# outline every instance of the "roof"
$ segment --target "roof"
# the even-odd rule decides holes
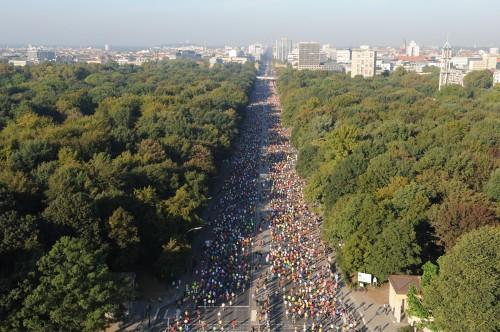
[[[420,289],[420,284],[421,278],[420,276],[402,275],[390,275],[388,278],[389,282],[395,290],[396,294],[401,295],[406,295],[411,284],[415,285],[417,289]]]

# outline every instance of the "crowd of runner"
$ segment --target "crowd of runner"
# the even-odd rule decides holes
[[[304,184],[294,170],[296,155],[287,139],[288,133],[281,126],[279,120],[279,105],[275,85],[270,83],[271,92],[267,101],[270,105],[268,114],[258,111],[264,108],[258,104],[251,106],[247,121],[250,125],[243,128],[240,140],[229,162],[228,168],[231,172],[224,182],[215,204],[213,216],[206,221],[212,235],[195,271],[197,280],[186,286],[185,298],[192,306],[190,311],[181,312],[179,306],[175,322],[168,331],[190,331],[223,330],[227,323],[221,320],[225,307],[231,307],[238,297],[248,289],[251,283],[252,246],[262,246],[264,243],[255,243],[255,231],[265,226],[270,228],[271,238],[269,252],[264,257],[264,264],[269,264],[265,274],[257,279],[253,297],[257,304],[257,327],[253,326],[252,331],[272,331],[271,310],[279,295],[284,318],[292,331],[338,331],[342,328],[354,331],[356,323],[353,319],[337,294],[338,284],[338,275],[332,273],[328,250],[319,238],[320,221],[305,205],[302,192]],[[265,161],[270,167],[268,176],[270,213],[262,220],[255,220],[255,211],[259,195],[258,183],[260,159],[255,157],[263,145],[266,150]],[[215,326],[209,326],[199,310],[219,306]],[[266,289],[271,280],[276,280],[280,290],[273,293]],[[268,131],[268,145],[263,142],[263,129]],[[263,253],[259,258],[252,268],[260,268]],[[233,330],[237,328],[238,322],[234,320],[229,323]]]

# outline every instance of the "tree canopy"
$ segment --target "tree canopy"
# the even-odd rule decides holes
[[[83,331],[93,332],[104,328],[107,324],[108,317],[118,318],[120,306],[128,299],[132,298],[131,283],[124,279],[119,279],[110,272],[106,264],[103,249],[95,250],[88,247],[85,240],[67,237],[62,237],[51,249],[48,254],[41,258],[37,265],[40,275],[39,284],[24,300],[24,307],[25,315],[24,324],[29,330],[40,331],[48,330]]]
[[[498,249],[500,245],[500,226],[487,226],[472,231],[462,236],[451,250],[439,259],[439,273],[431,279],[428,285],[424,285],[423,294],[424,302],[430,311],[438,328],[445,331],[475,331],[482,332],[499,331],[500,323],[498,319],[500,312],[500,305],[498,300],[500,296],[500,254]]]
[[[282,69],[279,73],[278,87],[282,104],[282,120],[292,131],[292,142],[298,150],[297,172],[306,179],[305,198],[318,204],[324,217],[323,238],[338,251],[339,266],[349,275],[359,271],[374,274],[380,281],[395,273],[421,273],[423,262],[434,261],[453,246],[461,236],[481,226],[498,224],[500,209],[498,203],[500,121],[497,113],[500,108],[500,88],[491,86],[491,72],[473,72],[466,77],[466,87],[452,86],[439,92],[437,88],[438,74],[435,70],[422,75],[398,69],[391,74],[367,79],[352,79],[346,74]]]
[[[232,64],[209,67],[208,63],[180,60],[145,64],[141,66],[95,65],[76,64],[66,65],[42,64],[18,68],[0,63],[0,254],[0,330],[10,331],[45,330],[95,330],[103,328],[103,312],[112,313],[116,318],[116,298],[108,295],[119,288],[118,278],[110,278],[111,274],[133,272],[142,265],[151,268],[158,276],[171,278],[178,268],[168,262],[187,261],[190,245],[186,231],[202,223],[201,214],[209,196],[208,192],[221,160],[229,154],[255,78],[254,64],[238,65]],[[73,264],[78,275],[60,270]],[[22,312],[33,310],[33,319],[23,319]],[[99,264],[99,274],[93,276],[90,264]],[[74,293],[66,289],[61,280],[75,286]],[[77,284],[85,276],[87,281]]]

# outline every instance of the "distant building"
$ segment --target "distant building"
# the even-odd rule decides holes
[[[330,60],[325,62],[321,65],[321,70],[329,71],[334,72],[345,72],[345,66],[343,65]]]
[[[414,41],[412,41],[407,45],[406,50],[406,55],[409,57],[419,57],[420,55],[420,48],[418,44]]]
[[[365,78],[373,77],[375,75],[376,65],[376,51],[364,48],[365,49],[358,49],[352,50],[351,76],[351,77],[362,76]]]
[[[443,89],[442,88],[442,87],[447,86],[450,82],[451,63],[452,55],[452,50],[451,46],[447,40],[442,49],[441,60],[441,64],[439,80],[439,90]]]
[[[489,49],[489,54],[495,55],[499,55],[499,49],[498,47],[494,47]]]
[[[325,55],[327,59],[328,60],[336,60],[337,56],[337,50],[333,46],[329,44],[324,44],[326,45],[322,45],[322,51]]]
[[[468,69],[469,65],[469,62],[470,58],[465,56],[455,56],[451,58],[451,62],[452,64],[455,68],[464,69]]]
[[[376,63],[376,67],[381,72],[379,73],[390,72],[394,69],[394,64],[393,62],[381,60],[377,60]]]
[[[464,77],[466,76],[466,72],[462,70],[456,69],[451,69],[449,74],[448,81],[448,85],[457,85],[464,86]]]
[[[56,57],[56,55],[54,51],[33,47],[30,45],[27,52],[27,60],[28,62],[36,64],[44,62],[55,61]]]
[[[299,53],[298,60],[298,69],[301,70],[307,69],[312,70],[317,70],[321,69],[320,64],[321,66],[320,51],[320,44],[315,42],[300,42],[298,48]]]
[[[128,58],[120,58],[115,61],[121,66],[130,65],[133,63],[133,62],[134,61]],[[87,63],[103,63],[101,62],[103,61],[99,60],[95,62],[91,62],[87,61]]]
[[[346,64],[351,63],[351,54],[352,54],[350,49],[341,49],[336,51],[336,59],[337,63],[342,63]]]
[[[253,44],[248,47],[248,52],[255,60],[256,61],[261,61],[262,56],[264,53],[264,48],[262,44]]]
[[[447,41],[442,48],[442,52],[440,64],[439,89],[440,90],[444,87],[450,85],[457,85],[464,86],[464,78],[466,74],[464,70],[457,69],[452,67],[452,48],[448,41]]]
[[[244,51],[243,53],[240,49],[230,49],[228,52],[228,56],[232,58],[241,57],[245,56],[244,55]]]
[[[294,49],[289,53],[288,54],[287,62],[294,68],[298,68],[299,54],[299,53],[298,49]]]
[[[23,67],[27,65],[27,61],[26,60],[22,60],[12,59],[13,60],[9,60],[8,63],[14,66],[19,67]]]
[[[196,51],[192,50],[179,50],[181,51],[177,51],[175,55],[176,57],[176,59],[184,58],[185,59],[197,60],[201,59],[201,54],[198,54]]]
[[[500,84],[500,70],[496,70],[493,74],[494,85],[499,84]]]
[[[232,63],[245,64],[248,60],[248,58],[246,57],[223,57],[222,59],[223,63]]]
[[[497,55],[491,54],[486,54],[480,59],[475,59],[470,61],[469,64],[469,69],[470,71],[481,70],[495,70],[497,65],[498,57]]]
[[[74,56],[70,55],[57,54],[56,59],[56,63],[61,64],[70,64],[75,62]]]
[[[209,59],[209,64],[210,68],[218,64],[222,64],[223,62],[223,60],[221,58],[213,57]]]
[[[280,38],[282,39],[276,41],[274,53],[274,58],[279,61],[283,62],[287,62],[288,58],[288,54],[292,51],[292,40],[290,40],[286,38]]]

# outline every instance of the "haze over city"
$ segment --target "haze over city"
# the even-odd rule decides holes
[[[453,45],[468,46],[485,46],[495,44],[500,33],[500,25],[495,23],[500,12],[500,1],[484,0],[451,0],[429,1],[391,0],[374,1],[370,0],[337,1],[319,0],[302,1],[296,0],[193,0],[171,1],[149,0],[105,0],[72,1],[52,0],[44,1],[34,0],[4,1],[0,15],[0,45],[10,44],[65,45],[79,46],[84,45],[147,46],[186,42],[204,45],[243,45],[258,41],[269,43],[283,35],[295,40],[313,40],[341,46],[351,46],[363,44],[399,46],[404,40],[416,40],[423,45],[442,45],[448,33]]]

